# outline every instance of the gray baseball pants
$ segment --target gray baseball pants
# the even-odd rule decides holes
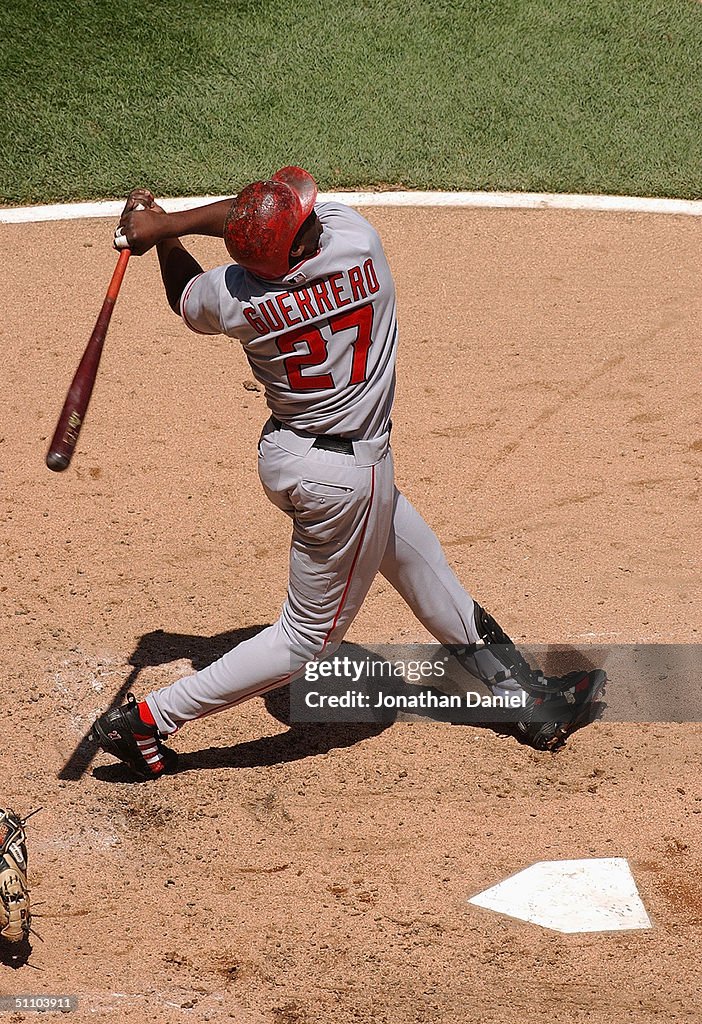
[[[151,693],[146,700],[160,731],[171,734],[182,724],[238,704],[287,683],[304,669],[305,662],[331,655],[336,650],[360,608],[378,570],[393,585],[428,631],[442,644],[461,645],[478,641],[473,615],[473,601],[447,563],[438,538],[394,484],[394,469],[388,434],[374,440],[354,442],[354,455],[313,448],[314,439],[275,425],[269,419],[259,441],[259,476],[268,498],[292,519],[288,593],[278,621],[242,643],[206,668]]]

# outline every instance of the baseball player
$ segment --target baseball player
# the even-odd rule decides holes
[[[463,665],[498,695],[523,695],[524,713],[516,728],[523,739],[539,749],[555,750],[584,719],[606,680],[602,670],[547,677],[532,669],[492,616],[471,598],[450,568],[437,537],[395,485],[390,436],[398,335],[394,281],[378,234],[360,214],[339,202],[317,203],[317,186],[311,175],[300,168],[286,166],[267,180],[250,183],[233,199],[180,213],[166,214],[145,188],[131,192],[115,235],[115,245],[140,255],[156,245],[167,301],[189,329],[202,334],[224,334],[239,341],[271,410],[258,444],[258,471],[266,495],[292,521],[288,592],[278,620],[207,667],[137,701],[131,693],[125,706],[111,709],[97,718],[93,733],[103,749],[126,763],[140,777],[155,778],[174,766],[176,754],[162,742],[184,724],[231,707],[291,681],[309,661],[332,655],[340,644],[379,571],[390,582],[437,641],[457,650]],[[205,272],[178,239],[193,232],[222,237],[233,262]]]

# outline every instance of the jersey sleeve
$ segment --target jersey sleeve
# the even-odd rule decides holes
[[[208,335],[223,333],[221,318],[221,289],[224,267],[219,267],[200,274],[193,278],[184,289],[180,303],[180,314],[186,326],[194,332]]]

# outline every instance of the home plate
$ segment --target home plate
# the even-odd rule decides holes
[[[641,900],[626,858],[601,858],[539,862],[469,899],[469,903],[547,928],[566,933],[624,930],[651,928],[651,922]]]

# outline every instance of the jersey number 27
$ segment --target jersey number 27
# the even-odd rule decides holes
[[[313,325],[304,325],[278,337],[276,341],[279,351],[284,355],[290,353],[284,362],[291,389],[295,391],[329,390],[339,386],[329,372],[318,374],[301,372],[321,365],[326,362],[328,355],[328,346],[331,342],[326,339],[319,328]],[[349,385],[363,383],[366,379],[369,350],[372,342],[373,308],[370,303],[335,315],[328,320],[328,327],[333,334],[356,328],[356,336],[352,343],[353,355]],[[308,352],[299,352],[295,347],[303,341],[307,346]]]

